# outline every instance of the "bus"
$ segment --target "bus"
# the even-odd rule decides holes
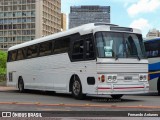
[[[146,51],[147,57],[148,57],[149,65],[149,78],[150,92],[158,92],[158,95],[160,95],[160,38],[153,38],[151,39],[145,40],[144,43]]]
[[[141,32],[140,30],[126,27],[121,27],[117,25],[104,23],[91,23],[76,27],[69,30],[44,37],[10,47],[8,50],[7,67],[7,86],[15,86],[21,93],[26,89],[49,91],[55,91],[53,92],[72,94],[74,98],[79,99],[83,99],[86,95],[101,96],[111,95],[112,98],[121,98],[125,94],[138,94],[147,93],[149,89],[148,78],[148,61],[146,57],[144,45]]]

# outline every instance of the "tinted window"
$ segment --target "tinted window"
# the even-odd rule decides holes
[[[63,53],[68,52],[70,43],[70,39],[68,38],[64,38],[66,39],[59,39],[55,41],[54,50],[55,55],[56,54],[59,53]]]
[[[40,52],[39,55],[42,56],[51,54],[52,50],[52,42],[51,41],[49,42],[45,42],[40,44],[39,51]]]
[[[86,59],[94,59],[95,55],[94,52],[94,48],[92,38],[87,38],[86,41]]]
[[[11,51],[10,54],[10,61],[15,61],[17,56],[17,50],[13,50],[15,51]]]
[[[83,60],[84,58],[84,54],[83,56],[84,50],[84,41],[82,40],[78,40],[80,41],[75,41],[73,45],[73,49],[72,52],[73,50],[72,55],[72,59],[75,60]]]
[[[160,57],[158,56],[160,56],[160,50],[159,45],[160,47],[160,42],[158,41],[149,41],[151,42],[146,42],[145,45],[146,53],[148,58]]]
[[[19,49],[18,51],[17,60],[21,60],[25,58],[24,57],[23,49]]]
[[[8,52],[8,56],[7,61],[9,62],[17,60],[16,59],[17,51],[15,49],[14,51],[10,51]]]
[[[38,48],[37,50],[38,46],[36,45],[31,45],[33,46],[29,46],[27,52],[27,58],[28,58],[36,57],[38,54],[38,50],[37,52]]]

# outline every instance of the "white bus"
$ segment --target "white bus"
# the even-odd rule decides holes
[[[152,38],[154,39],[149,39],[144,41],[146,51],[149,63],[149,78],[150,92],[158,92],[158,95],[160,95],[160,38]]]
[[[71,93],[77,99],[82,99],[86,95],[110,95],[114,98],[121,98],[125,94],[137,94],[144,93],[148,92],[149,88],[148,80],[148,61],[145,56],[145,51],[141,33],[139,30],[130,28],[122,27],[116,25],[103,23],[92,23],[84,25],[72,29],[45,37],[40,38],[32,41],[27,42],[11,47],[8,51],[7,74],[8,78],[7,82],[8,86],[14,86],[18,88],[21,93],[26,89],[42,90],[47,91],[52,91],[64,93]]]

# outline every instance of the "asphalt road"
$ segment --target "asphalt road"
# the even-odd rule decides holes
[[[86,99],[82,100],[75,100],[71,95],[52,93],[53,92],[33,91],[28,91],[25,93],[20,93],[16,90],[11,88],[0,87],[0,109],[1,113],[0,114],[1,116],[3,111],[16,112],[27,112],[25,111],[34,112],[42,112],[42,116],[45,117],[45,116],[50,117],[52,116],[52,119],[58,117],[56,120],[60,117],[62,118],[60,119],[65,119],[69,120],[74,118],[73,117],[77,120],[78,118],[75,117],[84,117],[84,120],[90,119],[94,120],[98,120],[98,116],[102,120],[148,120],[152,119],[154,120],[158,120],[160,116],[160,97],[155,94],[137,95],[126,95],[121,98],[123,99],[112,99],[109,95],[105,97],[86,97]],[[128,113],[135,114],[143,113],[147,112],[150,114],[155,113],[155,110],[157,114],[158,112],[159,117],[127,117]],[[90,118],[88,118],[88,114]],[[67,117],[64,116],[69,116]],[[49,118],[44,118],[47,119]],[[40,120],[42,119],[37,119]]]
[[[48,93],[41,91],[28,91],[25,93],[20,93],[16,90],[8,89],[10,90],[0,90],[0,111],[4,110],[7,111],[117,111],[121,110],[128,111],[141,111],[145,110],[150,111],[160,111],[160,97],[155,94],[145,95],[125,95],[120,99],[112,99],[109,95],[105,97],[86,97],[86,99],[82,100],[75,100],[71,95],[52,93],[53,92]]]

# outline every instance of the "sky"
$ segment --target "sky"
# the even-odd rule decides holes
[[[111,6],[110,7],[110,14],[111,20],[110,20],[112,24],[115,24],[126,27],[131,27],[140,29],[142,31],[143,37],[145,37],[149,30],[156,28],[156,29],[160,30],[160,12],[157,11],[160,11],[160,0],[61,0],[61,2],[62,12],[67,14],[67,17],[70,12],[70,6],[90,5]],[[67,22],[68,24],[68,20],[67,18]]]

